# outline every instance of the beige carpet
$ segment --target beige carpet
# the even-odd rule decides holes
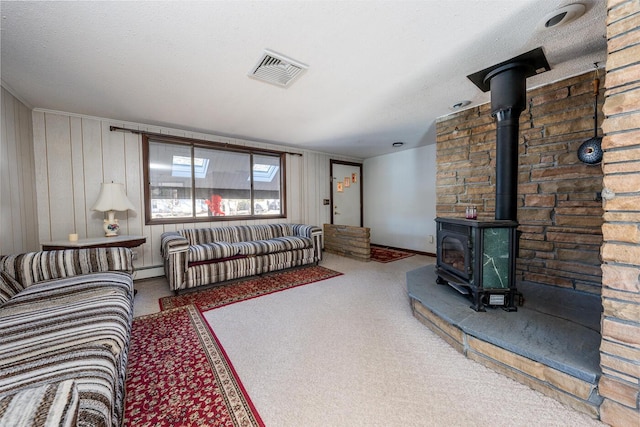
[[[405,272],[434,262],[433,258],[418,255],[387,264],[361,262],[326,253],[321,265],[346,274],[339,277],[215,309],[205,313],[266,426],[482,426],[594,426],[602,424],[514,381],[465,358],[421,324],[411,314],[406,288]],[[165,278],[136,280],[135,316],[159,311],[158,298],[171,295]]]
[[[346,273],[338,277],[208,311],[204,315],[215,331],[262,418],[267,426],[587,426],[601,424],[531,389],[465,358],[417,321],[411,314],[406,289],[405,272],[433,262],[432,258],[416,256],[387,264],[358,262],[327,253],[322,266]]]

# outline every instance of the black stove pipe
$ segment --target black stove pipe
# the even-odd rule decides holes
[[[495,219],[517,221],[518,158],[519,152],[519,118],[526,105],[526,79],[532,68],[527,64],[514,62],[497,68],[486,75],[484,81],[490,83],[491,97],[492,117],[495,117],[497,123],[496,146],[496,182]]]

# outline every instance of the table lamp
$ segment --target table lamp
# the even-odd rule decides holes
[[[100,193],[98,198],[91,210],[104,212],[108,212],[108,218],[104,219],[104,223],[103,227],[105,231],[105,236],[110,237],[117,236],[120,227],[118,221],[115,217],[115,211],[135,210],[133,205],[126,195],[124,185],[119,183],[102,183]]]

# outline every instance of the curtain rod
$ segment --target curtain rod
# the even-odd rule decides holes
[[[174,138],[186,140],[198,140],[195,138],[189,138],[164,134],[145,131],[114,126],[110,126],[110,131],[114,131],[129,132],[135,134],[154,136],[169,138]],[[284,153],[286,154],[300,156],[302,157],[304,155],[302,153],[290,152],[285,151]],[[198,141],[208,142],[210,141],[199,140]],[[255,147],[248,147],[251,148],[255,148],[259,150],[259,148]],[[234,145],[232,144],[225,144],[226,145]]]

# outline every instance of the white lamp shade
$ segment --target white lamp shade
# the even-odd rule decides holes
[[[118,211],[135,210],[133,205],[126,195],[124,185],[119,183],[102,183],[101,191],[97,200],[91,210],[106,212],[107,211]]]

